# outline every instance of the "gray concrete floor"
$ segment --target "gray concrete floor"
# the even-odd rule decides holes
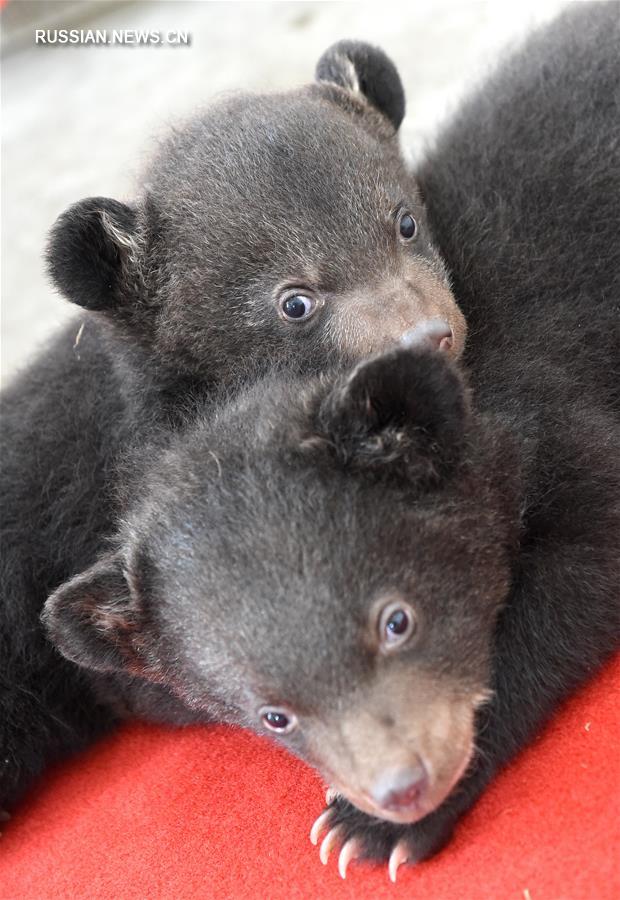
[[[2,196],[1,251],[2,371],[4,379],[26,363],[42,340],[70,314],[72,308],[52,291],[45,278],[41,256],[47,232],[55,217],[70,203],[89,194],[131,199],[136,177],[155,138],[176,120],[224,90],[243,89],[262,91],[291,87],[311,79],[316,60],[329,44],[344,37],[366,39],[383,47],[397,64],[407,92],[408,109],[401,140],[413,158],[469,86],[529,27],[551,17],[565,4],[560,0],[521,0],[517,2],[450,2],[446,0],[412,0],[408,3],[306,2],[83,2],[54,3],[13,0],[3,12],[2,103]],[[193,36],[190,47],[34,46],[34,27],[185,29]]]

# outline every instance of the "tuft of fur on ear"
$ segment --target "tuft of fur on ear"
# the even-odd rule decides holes
[[[382,50],[364,42],[344,40],[333,45],[322,55],[317,64],[315,76],[317,81],[335,84],[357,95],[361,95],[390,121],[397,131],[405,115],[405,95],[398,71],[392,62]]]
[[[140,643],[141,601],[134,579],[126,572],[124,560],[119,553],[104,558],[85,572],[73,578],[57,589],[45,603],[41,619],[51,641],[66,658],[83,667],[101,672],[141,672],[146,665],[137,652]]]
[[[102,197],[93,197],[76,202],[58,217],[51,231],[46,254],[48,272],[55,286],[71,302],[90,310],[110,310],[122,303],[127,282],[131,282],[137,267],[136,212],[130,207],[115,200]]]
[[[461,378],[453,365],[440,352],[399,348],[361,362],[348,377],[338,382],[320,402],[316,419],[317,436],[308,440],[310,445],[324,438],[342,464],[353,468],[397,473],[419,483],[434,483],[451,471],[461,459],[469,413],[468,398]]]

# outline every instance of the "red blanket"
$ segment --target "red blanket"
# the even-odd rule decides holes
[[[229,728],[170,730],[133,724],[78,758],[52,772],[9,822],[0,841],[0,895],[1,899],[102,898],[109,900],[249,898],[253,899],[414,897],[429,900],[503,900],[617,900],[620,894],[620,657],[564,707],[534,745],[497,779],[476,808],[464,819],[451,844],[438,857],[413,869],[400,869],[397,885],[389,884],[386,868],[363,864],[350,866],[345,883],[337,875],[335,853],[325,869],[308,839],[309,828],[322,807],[323,790],[318,778],[305,766],[260,738]]]

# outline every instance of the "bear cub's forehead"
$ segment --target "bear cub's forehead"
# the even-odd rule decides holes
[[[242,204],[254,210],[269,208],[270,216],[279,200],[288,207],[292,218],[300,208],[333,214],[351,204],[365,208],[369,214],[404,199],[415,202],[416,186],[403,165],[396,138],[383,132],[372,109],[357,117],[330,100],[318,86],[292,92],[269,95],[236,95],[221,100],[174,132],[151,164],[147,177],[150,192],[167,206],[189,213],[202,201],[212,209],[226,201],[235,207]]]

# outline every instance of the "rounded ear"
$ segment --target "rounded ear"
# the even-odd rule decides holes
[[[45,603],[41,619],[51,641],[66,658],[83,667],[101,672],[123,671],[138,674],[143,672],[146,664],[136,651],[144,639],[140,629],[142,604],[134,581],[125,570],[124,561],[118,553],[104,558],[84,573],[73,578],[55,591]]]
[[[46,254],[48,272],[55,286],[70,301],[87,309],[102,310],[112,309],[123,303],[123,289],[128,279],[128,267],[136,264],[136,212],[129,206],[108,198],[95,197],[82,200],[74,204],[59,216],[51,231]]]
[[[317,81],[333,83],[357,95],[361,94],[380,112],[391,122],[395,130],[399,128],[405,113],[405,95],[397,68],[382,50],[364,42],[344,40],[333,45],[322,55],[317,64],[315,76]]]
[[[452,364],[439,352],[416,349],[400,348],[361,362],[347,378],[336,384],[323,399],[319,406],[316,425],[319,438],[323,436],[342,462],[357,469],[372,469],[385,472],[392,471],[418,482],[435,482],[450,472],[460,459],[464,444],[469,411],[467,396],[461,378]]]

